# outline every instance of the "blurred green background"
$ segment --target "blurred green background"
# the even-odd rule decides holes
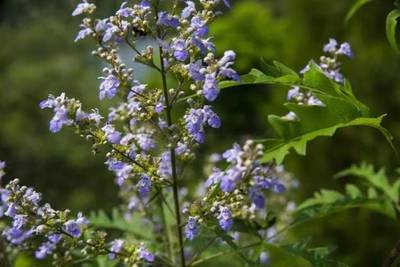
[[[39,110],[38,103],[50,93],[55,94],[65,91],[68,95],[79,98],[89,108],[99,105],[97,90],[102,67],[99,61],[89,54],[94,44],[87,40],[76,45],[73,41],[79,27],[79,20],[69,16],[77,1],[61,0],[5,0],[0,3],[0,159],[8,161],[7,171],[10,177],[19,177],[24,183],[35,187],[44,194],[44,198],[58,208],[68,208],[85,211],[102,208],[109,210],[118,203],[117,190],[111,173],[105,169],[103,155],[93,156],[87,142],[69,130],[64,130],[55,136],[48,131],[49,112]],[[299,71],[312,58],[318,60],[323,44],[331,37],[350,42],[355,54],[354,60],[344,62],[343,73],[351,79],[356,96],[371,108],[373,115],[388,114],[384,124],[394,136],[396,147],[400,138],[400,58],[390,48],[385,37],[385,16],[393,8],[391,0],[375,1],[365,7],[345,26],[344,18],[353,1],[347,0],[242,0],[233,2],[233,7],[212,25],[212,30],[219,53],[231,48],[238,53],[237,68],[243,75],[253,67],[259,67],[262,60],[277,60]],[[298,200],[304,199],[320,188],[341,188],[343,181],[333,180],[332,175],[354,163],[371,162],[379,166],[385,166],[392,174],[399,164],[383,137],[371,129],[353,128],[341,131],[331,139],[322,138],[310,143],[307,158],[292,154],[286,160],[287,169],[299,179],[301,184],[296,196]],[[336,244],[335,256],[352,266],[379,266],[400,234],[400,226],[379,215],[362,210],[353,210],[346,213],[337,214],[294,230],[294,234],[300,238],[312,236],[314,245]],[[271,113],[286,114],[282,104],[285,98],[286,91],[267,87],[252,88],[246,87],[223,92],[215,104],[223,122],[223,130],[210,132],[208,142],[202,149],[200,153],[207,154],[225,149],[233,142],[248,137],[269,137],[273,135],[266,118]],[[111,14],[119,5],[121,1],[95,1],[101,9],[100,14]]]

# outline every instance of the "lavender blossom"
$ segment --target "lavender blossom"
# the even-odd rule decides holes
[[[188,240],[192,240],[199,234],[198,223],[197,219],[194,217],[190,217],[189,216],[188,221],[185,227],[185,235]]]

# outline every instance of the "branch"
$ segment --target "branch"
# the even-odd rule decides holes
[[[389,255],[387,257],[385,261],[382,266],[383,267],[391,267],[400,256],[400,240],[398,240],[394,247],[391,251]]]

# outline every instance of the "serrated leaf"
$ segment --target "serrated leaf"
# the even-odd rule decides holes
[[[141,219],[141,216],[138,214],[134,214],[128,222],[123,216],[117,209],[113,209],[111,216],[108,216],[102,209],[96,212],[92,212],[89,217],[90,222],[94,227],[101,228],[116,230],[127,233],[131,234],[136,237],[143,239],[149,240],[153,239],[153,234],[152,227],[149,226],[149,224],[144,225],[144,223]]]
[[[392,137],[381,125],[383,116],[376,118],[370,116],[369,109],[354,96],[350,83],[346,80],[342,85],[328,78],[316,64],[312,62],[309,65],[310,69],[304,75],[302,80],[294,71],[280,63],[275,62],[271,65],[267,65],[265,74],[259,70],[253,69],[249,74],[244,75],[240,85],[253,84],[262,84],[292,86],[298,86],[313,93],[316,97],[324,103],[324,106],[316,106],[293,103],[286,103],[285,105],[289,111],[296,113],[297,119],[293,120],[285,117],[274,115],[269,115],[268,120],[271,125],[278,135],[279,138],[259,140],[265,144],[266,150],[262,161],[266,162],[274,160],[279,164],[283,161],[286,155],[292,150],[296,151],[299,155],[305,155],[308,142],[309,142],[321,136],[332,136],[338,129],[353,126],[366,126],[378,129],[385,137],[393,148],[391,141]],[[233,82],[223,83],[223,87],[236,86],[240,84]]]
[[[353,199],[362,198],[363,196],[361,190],[356,186],[352,184],[347,184],[345,190],[346,190],[346,194],[348,195]]]
[[[387,216],[394,219],[396,218],[396,211],[391,201],[387,197],[380,195],[375,195],[368,193],[368,195],[364,195],[361,190],[354,185],[346,186],[346,194],[331,190],[322,189],[320,192],[316,192],[313,197],[306,200],[298,206],[295,212],[295,224],[301,223],[323,217],[335,213],[354,208],[364,208],[376,211],[386,215]]]
[[[292,133],[296,132],[295,126],[296,122],[286,121],[280,117],[272,115],[269,118],[270,123],[283,134],[291,133],[293,137],[284,139],[271,139],[265,142],[266,146],[265,154],[262,161],[266,162],[275,159],[278,164],[282,162],[287,154],[293,149],[300,155],[306,155],[306,147],[308,142],[313,140],[318,137],[329,136],[333,136],[336,131],[341,128],[345,128],[353,126],[367,126],[379,129],[383,117],[373,118],[358,118],[346,123],[338,123],[333,126],[312,131],[308,133],[300,134],[296,136]],[[292,130],[288,129],[292,127]]]
[[[346,13],[345,23],[348,23],[353,16],[364,6],[368,3],[372,2],[372,0],[356,0],[354,4],[351,7],[347,14]]]
[[[334,260],[330,256],[331,252],[332,254],[332,249],[327,247],[319,247],[309,248],[310,239],[300,242],[283,246],[279,246],[291,254],[302,258],[310,262],[313,267],[348,267],[348,265],[344,263]]]
[[[339,177],[338,178],[346,176],[356,176],[364,179],[372,186],[380,190],[390,198],[394,203],[398,203],[399,199],[400,189],[400,180],[398,180],[392,185],[389,181],[384,168],[382,168],[376,171],[373,165],[365,163],[358,165],[353,165],[349,168],[336,174],[335,177]]]
[[[397,21],[400,16],[400,9],[394,9],[396,10],[392,10],[387,16],[386,21],[386,35],[389,43],[392,48],[393,49],[398,53],[400,53],[400,50],[398,46],[396,36],[396,32],[398,21]]]
[[[241,249],[233,240],[232,236],[228,235],[225,231],[221,230],[219,227],[215,227],[214,230],[215,234],[223,240],[242,260],[244,262],[247,264],[250,264],[247,266],[254,266],[255,264],[252,260],[247,257],[241,250]]]

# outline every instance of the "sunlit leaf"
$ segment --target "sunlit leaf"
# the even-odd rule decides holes
[[[299,155],[305,155],[308,142],[322,136],[332,136],[338,129],[353,126],[366,126],[378,129],[385,137],[392,146],[391,136],[381,125],[383,116],[375,118],[370,115],[369,109],[354,96],[350,83],[346,81],[342,84],[333,81],[327,77],[315,63],[310,63],[310,70],[305,73],[302,79],[291,69],[278,62],[265,66],[266,73],[254,69],[248,74],[243,76],[240,84],[233,82],[222,83],[221,86],[224,88],[241,85],[262,84],[285,86],[289,87],[294,86],[298,86],[313,93],[316,97],[324,103],[324,106],[315,106],[293,103],[286,103],[285,106],[290,112],[294,112],[298,119],[292,120],[282,116],[274,115],[269,115],[268,120],[272,127],[278,135],[278,138],[272,139],[258,140],[264,142],[266,148],[263,161],[275,160],[278,164],[282,162],[287,154],[292,150],[296,151]]]
[[[388,14],[386,20],[386,32],[387,38],[391,47],[398,53],[400,53],[400,50],[397,43],[396,35],[396,31],[398,22],[398,18],[400,17],[400,9],[395,9]]]
[[[345,21],[347,24],[355,14],[363,7],[368,3],[372,2],[372,0],[356,0],[354,4],[351,7],[346,16]]]

